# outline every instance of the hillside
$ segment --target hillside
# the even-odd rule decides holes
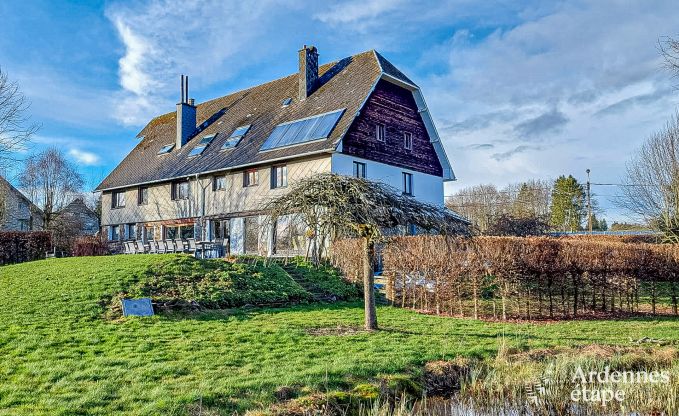
[[[479,357],[494,356],[501,344],[520,351],[557,345],[578,345],[596,343],[628,345],[631,339],[646,337],[676,343],[679,339],[679,325],[672,319],[562,322],[548,325],[490,323],[470,320],[436,317],[384,306],[377,311],[382,330],[373,334],[360,331],[363,311],[361,303],[310,303],[282,308],[175,311],[148,318],[108,318],[108,299],[126,291],[179,287],[169,279],[152,280],[172,268],[184,268],[188,276],[205,276],[200,269],[219,266],[169,256],[121,256],[57,259],[0,267],[0,354],[4,359],[0,371],[0,414],[15,415],[127,414],[138,415],[167,414],[229,414],[270,406],[283,386],[295,386],[300,395],[335,389],[346,389],[388,374],[411,374],[428,361],[458,356]],[[287,282],[290,293],[302,294],[294,281]],[[228,281],[222,271],[214,274],[214,281]],[[232,274],[231,281],[247,285],[246,281]]]

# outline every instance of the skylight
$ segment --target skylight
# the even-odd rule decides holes
[[[285,107],[291,104],[292,100],[292,98],[286,98],[281,101],[282,107]]]
[[[241,137],[245,135],[249,130],[251,126],[252,125],[246,125],[238,127],[231,135],[230,138]]]
[[[170,153],[173,148],[174,148],[175,144],[168,144],[161,147],[157,154],[160,155]]]
[[[335,111],[307,118],[280,124],[274,128],[271,134],[260,148],[260,151],[270,150],[276,148],[299,144],[327,138],[334,128],[345,109],[341,109]]]
[[[212,141],[216,135],[217,134],[211,134],[209,135],[203,136],[199,142],[190,152],[188,156],[188,157],[192,157],[197,156],[202,154],[205,149]]]
[[[235,148],[239,144],[241,140],[244,136],[250,129],[251,125],[244,125],[246,126],[241,126],[235,129],[235,130],[231,135],[225,142],[220,150],[226,150]]]

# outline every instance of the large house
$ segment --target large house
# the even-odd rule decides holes
[[[0,231],[26,231],[41,230],[43,227],[43,212],[35,205],[23,194],[4,178],[0,175]]]
[[[373,50],[319,66],[317,48],[304,46],[298,53],[299,71],[286,77],[198,104],[188,97],[188,78],[182,75],[181,98],[175,111],[153,118],[139,134],[140,142],[96,189],[102,192],[102,228],[110,240],[185,238],[223,241],[230,253],[237,254],[275,250],[276,241],[263,242],[261,207],[263,202],[286,191],[287,185],[312,174],[326,172],[358,176],[387,183],[403,193],[431,204],[444,205],[444,182],[454,180],[454,174],[419,87],[380,54]]]

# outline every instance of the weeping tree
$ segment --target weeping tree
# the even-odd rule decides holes
[[[364,299],[365,299],[365,327],[369,330],[377,330],[377,322],[374,291],[373,261],[375,245],[383,239],[386,231],[399,227],[415,226],[423,232],[445,234],[468,234],[468,222],[448,209],[420,202],[410,196],[403,195],[388,185],[359,178],[324,173],[312,176],[295,183],[286,194],[269,201],[264,205],[271,225],[271,229],[276,229],[275,225],[283,216],[296,215],[305,223],[312,249],[309,255],[317,264],[324,255],[326,243],[341,238],[360,238],[362,242]]]

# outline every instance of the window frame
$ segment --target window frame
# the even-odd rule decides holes
[[[256,168],[251,168],[253,169],[247,169],[243,171],[243,186],[244,188],[249,187],[258,186],[259,182],[259,176],[258,171],[260,171]],[[250,174],[253,174],[253,181],[250,181]]]
[[[111,236],[109,241],[119,241],[121,236],[120,233],[120,225],[115,224],[110,226],[110,236]],[[114,233],[114,230],[118,230],[116,231]]]
[[[226,175],[217,175],[213,177],[213,191],[221,191],[226,190]],[[221,179],[222,182],[222,186],[218,185]]]
[[[147,186],[140,186],[138,189],[138,196],[137,194],[138,200],[138,205],[147,205],[149,201],[148,200],[148,195],[149,187]]]
[[[126,204],[125,192],[124,190],[122,191],[112,191],[111,196],[111,208],[113,209],[117,209],[124,208]]]
[[[172,201],[188,200],[190,197],[190,181],[186,180],[181,181],[176,181],[172,182],[171,197]],[[182,197],[179,191],[181,186],[186,185],[186,195]]]
[[[409,196],[413,196],[414,194],[413,174],[411,173],[406,172],[402,172],[402,190],[403,195]]]
[[[375,134],[374,132],[375,139],[379,142],[385,143],[386,141],[386,125],[381,123],[375,123]]]
[[[405,150],[412,150],[413,148],[413,134],[410,132],[404,132],[403,135],[403,146]]]
[[[367,165],[365,162],[353,161],[353,176],[357,178],[360,178],[365,179],[367,175]],[[363,173],[360,176],[359,173]]]
[[[276,165],[272,166],[271,171],[271,181],[270,188],[273,189],[285,188],[288,186],[287,171],[287,167],[286,163],[281,165]],[[278,171],[282,172],[281,179],[281,183],[279,183],[278,176],[279,178]]]

